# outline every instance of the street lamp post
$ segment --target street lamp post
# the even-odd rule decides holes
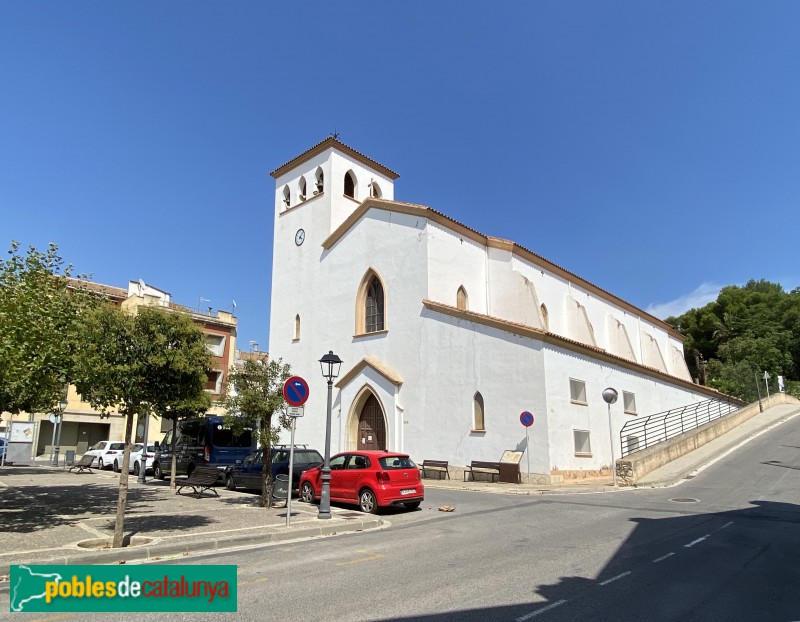
[[[63,418],[63,414],[68,404],[65,391],[65,395],[59,403],[59,411],[56,415],[56,420],[54,430],[54,442],[53,459],[52,466],[58,466],[59,462],[60,444],[60,440]]]
[[[602,391],[602,396],[608,407],[609,434],[610,436],[611,462],[611,466],[613,481],[613,486],[617,487],[617,480],[614,453],[614,440],[612,423],[610,406],[618,400],[618,392],[610,387]]]
[[[342,360],[331,351],[319,360],[323,377],[327,380],[328,387],[327,400],[326,435],[325,439],[324,462],[322,469],[322,486],[319,510],[318,515],[318,519],[331,519],[330,504],[330,453],[331,431],[332,399],[333,380],[338,376]]]
[[[146,481],[145,473],[146,475],[147,455],[149,423],[149,417],[150,413],[149,408],[146,403],[142,403],[141,407],[144,411],[145,419],[144,417],[143,436],[143,446],[139,477],[138,478],[138,483],[144,484]]]

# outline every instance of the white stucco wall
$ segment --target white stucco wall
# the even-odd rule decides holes
[[[396,383],[369,365],[333,392],[332,453],[353,448],[348,423],[357,413],[353,406],[367,388],[378,398],[386,418],[387,448],[409,452],[415,460],[442,459],[461,467],[473,460],[498,460],[505,449],[524,449],[525,430],[518,420],[523,410],[533,411],[536,421],[531,430],[531,471],[597,469],[610,463],[607,411],[599,392],[612,385],[620,392],[620,401],[612,407],[616,446],[619,429],[632,416],[623,414],[622,390],[635,393],[638,413],[650,414],[706,398],[686,389],[527,337],[426,309],[421,302],[426,298],[455,307],[458,286],[466,288],[471,311],[541,328],[538,306],[547,305],[551,333],[592,344],[584,319],[591,321],[597,346],[640,362],[645,351],[641,339],[646,332],[661,349],[668,372],[688,379],[680,341],[660,327],[504,249],[485,246],[427,218],[384,209],[371,209],[327,251],[321,244],[360,204],[343,196],[344,173],[350,169],[358,176],[356,199],[367,198],[370,178],[379,181],[384,198],[393,199],[393,181],[333,149],[312,158],[276,180],[269,357],[289,362],[293,373],[307,379],[311,389],[305,417],[298,422],[296,441],[323,450],[327,391],[317,360],[331,349],[343,359],[340,380],[366,357],[374,357],[403,381]],[[370,268],[382,278],[385,291],[385,331],[368,335],[356,335],[356,305],[359,286]],[[282,190],[286,183],[294,194],[300,174],[307,176],[308,201],[284,210]],[[592,448],[591,457],[575,457],[572,432],[576,429],[589,430]],[[486,431],[473,432],[473,396],[479,390],[484,399]],[[570,377],[586,381],[588,405],[570,403]],[[325,194],[313,198],[314,170],[321,165],[325,178]],[[306,241],[298,248],[293,238],[299,228],[305,229]],[[295,316],[300,315],[300,339],[293,340]],[[580,307],[580,316],[570,316],[569,303]],[[631,344],[625,345],[621,325]]]

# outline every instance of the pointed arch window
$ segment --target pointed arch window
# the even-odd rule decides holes
[[[355,327],[356,335],[386,331],[386,294],[383,281],[375,270],[370,268],[363,277],[357,293],[355,313]]]
[[[344,195],[355,199],[356,181],[355,176],[352,171],[348,171],[344,177]]]
[[[370,192],[370,196],[376,198],[382,198],[382,192],[380,187],[378,183],[373,181],[369,184]]]
[[[372,279],[367,289],[365,304],[365,332],[375,332],[384,330],[384,294],[382,285],[379,279],[375,275]]]
[[[457,308],[461,310],[468,310],[468,296],[466,291],[464,287],[460,286],[457,291]]]
[[[290,206],[290,190],[288,185],[284,186],[283,193],[283,203],[285,208],[291,207]]]
[[[480,392],[475,392],[473,399],[473,431],[485,431],[484,401]]]
[[[315,190],[314,194],[321,194],[324,189],[324,174],[322,168],[318,167],[315,173]]]
[[[549,319],[548,312],[547,308],[545,304],[541,304],[540,309],[541,313],[541,317],[544,329],[549,331]]]
[[[300,329],[301,325],[300,318],[299,314],[297,314],[294,319],[293,336],[293,341],[298,341],[300,338]]]

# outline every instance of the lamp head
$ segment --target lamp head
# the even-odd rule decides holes
[[[613,388],[610,387],[603,390],[602,395],[605,402],[610,405],[616,402],[618,398],[618,392]]]
[[[330,350],[329,353],[325,355],[319,360],[323,377],[329,382],[338,377],[342,360]]]

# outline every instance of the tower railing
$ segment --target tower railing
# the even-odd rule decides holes
[[[622,428],[620,432],[621,454],[624,457],[634,452],[643,450],[670,439],[734,412],[741,407],[740,403],[729,400],[712,399],[691,404],[653,415],[628,421]]]

